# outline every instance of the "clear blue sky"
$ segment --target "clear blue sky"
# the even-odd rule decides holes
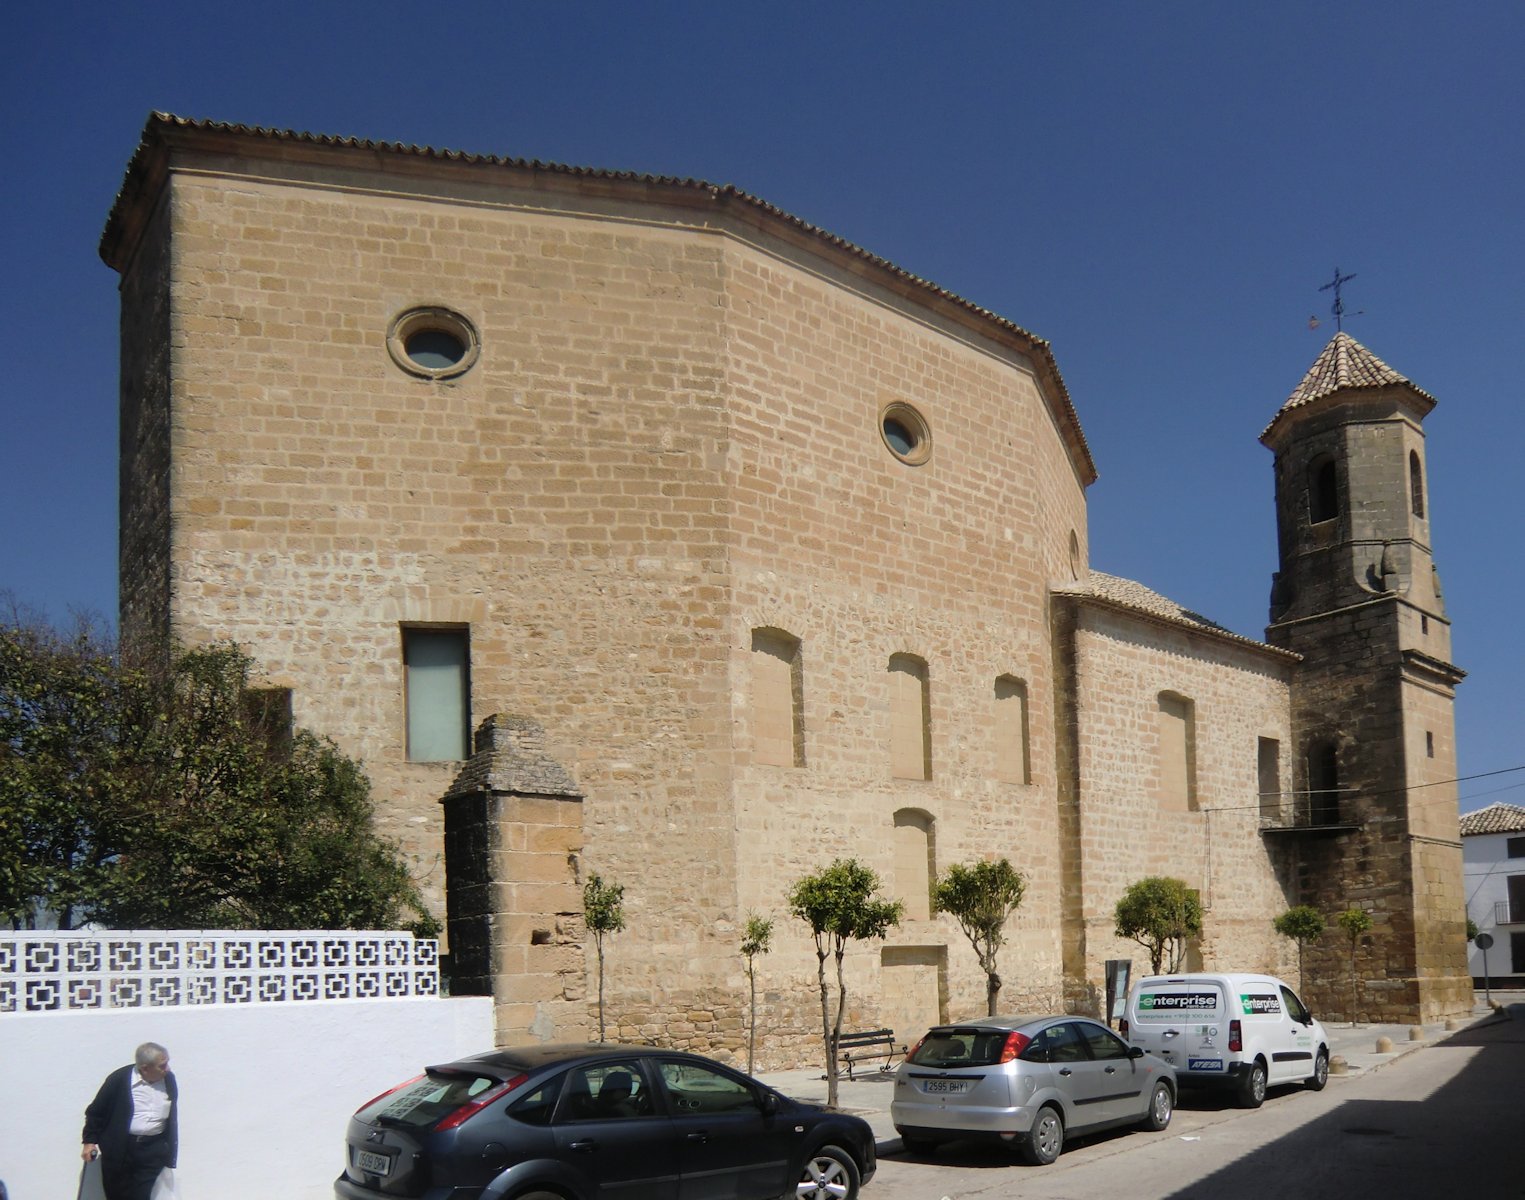
[[[1337,267],[1356,276],[1345,290],[1348,331],[1440,402],[1428,422],[1432,530],[1461,668],[1457,731],[1464,776],[1525,766],[1525,540],[1521,531],[1525,429],[1525,3],[1477,3],[1050,3],[405,3],[124,4],[118,1],[13,6],[0,93],[9,140],[0,188],[3,326],[17,355],[6,374],[0,454],[0,587],[61,622],[75,609],[115,616],[117,280],[94,253],[105,217],[148,111],[731,182],[1012,320],[1051,342],[1101,471],[1090,493],[1092,565],[1139,581],[1243,634],[1262,637],[1276,555],[1270,455],[1256,439],[1334,331],[1324,285]],[[1525,772],[1462,784],[1463,810],[1500,799],[1525,805]]]

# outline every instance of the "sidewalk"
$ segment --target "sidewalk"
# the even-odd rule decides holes
[[[1411,1026],[1392,1024],[1326,1024],[1332,1058],[1331,1087],[1338,1087],[1341,1080],[1368,1074],[1410,1052],[1444,1040],[1456,1032],[1496,1019],[1525,1020],[1525,993],[1493,991],[1492,1000],[1506,1009],[1509,1016],[1499,1017],[1479,999],[1470,1018],[1455,1020],[1453,1031],[1438,1023],[1419,1027],[1422,1037],[1411,1037]],[[839,1078],[838,1107],[866,1119],[873,1129],[882,1153],[900,1149],[890,1114],[894,1072],[860,1072],[856,1080],[849,1080],[844,1072]],[[828,1084],[819,1068],[790,1070],[758,1073],[756,1077],[789,1097],[813,1103],[825,1104]],[[1391,1050],[1378,1051],[1377,1046],[1382,1037],[1391,1040]],[[1343,1059],[1346,1069],[1340,1074],[1339,1061]]]

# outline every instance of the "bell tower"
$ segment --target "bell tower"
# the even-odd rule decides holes
[[[1335,1018],[1419,1022],[1470,1010],[1473,996],[1465,958],[1465,908],[1457,811],[1454,688],[1465,675],[1451,663],[1450,626],[1433,557],[1423,421],[1437,403],[1342,330],[1334,336],[1260,438],[1274,454],[1280,567],[1273,580],[1267,641],[1304,657],[1293,685],[1294,783],[1264,833],[1289,881],[1293,903],[1312,904],[1330,919],[1351,906],[1367,909],[1375,923],[1358,948],[1357,1013],[1350,1013],[1348,949],[1337,929],[1305,950],[1313,994],[1321,1009]]]

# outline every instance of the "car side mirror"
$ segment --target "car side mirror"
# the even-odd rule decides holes
[[[762,1112],[766,1116],[774,1116],[779,1110],[779,1098],[777,1093],[770,1090],[762,1092],[761,1103]]]
[[[1128,1057],[1131,1059],[1138,1059],[1144,1057],[1145,1051],[1141,1046],[1132,1045],[1129,1049]]]

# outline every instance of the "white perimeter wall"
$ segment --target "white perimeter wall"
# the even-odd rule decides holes
[[[179,1179],[185,1200],[331,1200],[333,1179],[342,1171],[346,1120],[362,1103],[432,1064],[494,1047],[491,998],[465,997],[146,1009],[0,1015],[0,1077],[10,1098],[0,1140],[0,1175],[12,1200],[71,1200],[79,1186],[82,1114],[107,1072],[130,1062],[136,1045],[151,1040],[166,1045],[181,1093]]]

